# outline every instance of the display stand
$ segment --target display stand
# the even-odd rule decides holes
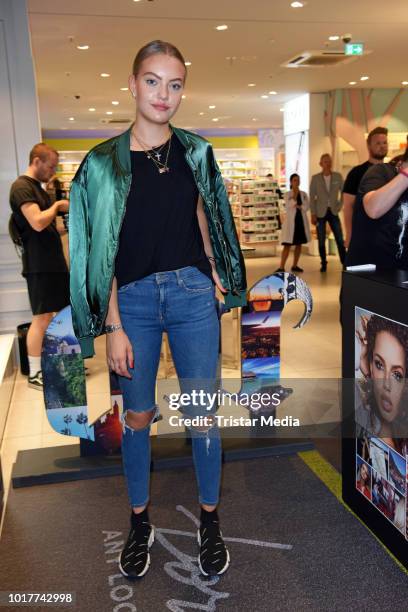
[[[47,330],[42,350],[42,365],[45,401],[48,421],[55,430],[67,436],[80,436],[81,446],[75,446],[19,452],[12,476],[13,487],[118,474],[123,472],[119,455],[122,428],[119,419],[121,396],[115,375],[111,374],[111,410],[94,423],[89,423],[83,362],[79,344],[73,331],[70,307],[66,307],[54,317]],[[312,296],[305,282],[293,274],[280,273],[261,278],[248,292],[247,303],[242,312],[241,388],[237,390],[235,406],[226,416],[243,417],[244,423],[239,427],[231,426],[221,427],[225,460],[291,453],[313,448],[310,438],[315,434],[315,428],[308,426],[288,430],[279,422],[271,423],[268,417],[274,418],[277,404],[272,402],[272,393],[284,400],[293,392],[280,384],[280,318],[285,305],[293,300],[302,300],[305,311],[295,327],[300,328],[309,321],[312,311]],[[191,450],[188,436],[183,428],[178,434],[164,430],[160,437],[160,446],[157,439],[152,440],[154,469],[191,465]],[[244,396],[258,398],[260,392],[269,393],[269,403],[254,406],[246,401]],[[157,391],[157,400],[161,410],[168,412],[168,390]],[[223,397],[227,391],[223,386],[219,369],[219,391]],[[177,392],[179,385],[177,380],[173,380],[171,390]],[[263,428],[261,414],[270,423]],[[219,316],[226,309],[219,303]],[[166,405],[161,405],[162,398]]]
[[[404,566],[408,567],[407,512],[407,396],[406,391],[408,344],[408,271],[374,271],[370,272],[344,272],[343,277],[342,300],[343,349],[342,371],[343,375],[343,420],[342,461],[343,499],[356,514]]]

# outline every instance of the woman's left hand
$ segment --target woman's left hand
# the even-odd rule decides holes
[[[212,265],[212,276],[215,283],[220,292],[224,294],[228,292],[228,290],[224,288],[222,284],[219,276],[214,265]]]

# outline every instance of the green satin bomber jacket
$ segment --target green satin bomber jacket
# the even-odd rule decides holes
[[[94,355],[94,338],[102,332],[107,312],[119,243],[119,237],[132,178],[130,155],[130,129],[125,132],[94,147],[86,156],[74,177],[70,193],[69,227],[70,287],[73,327],[81,346],[83,358]],[[185,158],[193,173],[198,190],[203,199],[217,271],[223,285],[229,291],[225,296],[225,305],[229,308],[246,305],[246,280],[245,267],[226,190],[210,143],[198,135],[172,126],[173,133],[185,147]]]

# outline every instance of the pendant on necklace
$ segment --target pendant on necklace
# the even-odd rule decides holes
[[[155,153],[155,155],[158,161],[160,161],[161,155],[160,153]]]

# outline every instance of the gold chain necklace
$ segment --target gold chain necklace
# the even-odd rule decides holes
[[[134,134],[133,135],[136,141],[141,147],[148,159],[152,161],[158,170],[159,174],[168,173],[170,169],[168,165],[168,162],[172,139],[172,130],[170,133],[170,138],[162,145],[160,147],[158,152],[154,152],[152,147],[150,148],[144,143]],[[164,163],[160,161],[161,153],[164,148],[168,143],[168,147],[165,161]]]

